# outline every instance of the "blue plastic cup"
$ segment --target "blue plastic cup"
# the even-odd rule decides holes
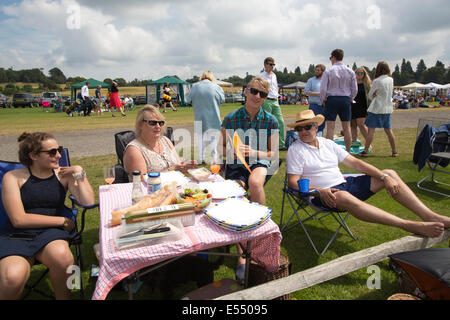
[[[300,192],[309,192],[309,179],[299,179],[297,182]]]

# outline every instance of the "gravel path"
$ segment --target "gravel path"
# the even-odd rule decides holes
[[[82,131],[69,131],[62,133],[56,133],[55,136],[59,144],[69,148],[71,157],[91,156],[102,155],[115,154],[114,133],[126,130],[131,130],[134,128],[116,128],[109,129]],[[418,120],[422,118],[441,119],[450,119],[450,110],[398,110],[393,113],[392,118],[392,128],[417,128]],[[18,135],[7,135],[5,136],[0,136],[0,159],[10,161],[18,161],[17,154],[18,146],[17,139]],[[174,126],[174,129],[181,128],[189,129],[193,137],[193,126]],[[340,122],[336,121],[336,132],[341,131]],[[286,124],[293,122],[295,119],[289,118],[284,120]]]

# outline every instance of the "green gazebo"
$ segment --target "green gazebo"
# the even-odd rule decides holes
[[[111,86],[110,84],[91,78],[87,79],[87,80],[77,83],[71,85],[71,95],[72,101],[75,97],[76,99],[76,91],[81,89],[86,83],[86,82],[90,82],[89,89],[96,89],[100,84],[101,88],[110,88]]]
[[[178,78],[177,76],[166,76],[162,78],[151,82],[146,85],[146,97],[147,103],[152,104],[158,103],[162,97],[161,93],[163,88],[164,83],[168,83],[175,92],[179,95],[180,101],[179,100],[180,106],[185,106],[187,105],[185,97],[190,91],[191,84]]]

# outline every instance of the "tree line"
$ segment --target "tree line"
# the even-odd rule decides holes
[[[4,87],[0,86],[0,92],[9,95],[19,92],[25,92],[60,91],[64,89],[69,89],[72,84],[87,80],[83,76],[70,77],[66,77],[59,68],[55,67],[49,70],[49,74],[45,75],[42,68],[38,68],[19,70],[0,68],[0,83],[6,83]],[[428,68],[422,58],[414,70],[411,62],[403,58],[401,64],[396,64],[393,69],[391,65],[391,71],[395,86],[402,86],[414,82],[426,83],[433,82],[441,84],[445,84],[450,83],[450,68],[446,67],[441,61],[437,60],[434,66]],[[289,71],[285,66],[282,71],[274,69],[279,84],[284,85],[299,81],[306,82],[309,78],[314,76],[315,65],[310,64],[307,71],[303,73],[298,65],[293,71]],[[107,78],[102,81],[111,84],[113,80],[117,81],[120,86],[144,86],[153,80],[150,79],[142,80],[135,79],[128,82],[122,78]],[[242,86],[248,83],[254,76],[247,72],[245,77],[242,78],[236,75],[221,80],[229,82],[236,86]],[[30,84],[26,84],[21,87],[14,84],[18,82],[27,83],[39,83],[38,88],[33,89]],[[375,67],[370,68],[364,65],[372,80],[375,72]],[[186,81],[192,83],[199,81],[199,76],[196,75]],[[354,63],[351,69],[356,70],[358,64]]]
[[[414,82],[426,83],[433,82],[440,84],[445,84],[450,83],[450,68],[446,68],[444,64],[441,61],[437,60],[435,65],[429,68],[427,68],[423,59],[420,60],[414,72],[411,62],[403,58],[401,64],[396,64],[394,68],[391,66],[391,74],[393,78],[395,86],[402,86]],[[286,67],[281,71],[274,69],[279,85],[285,85],[299,81],[306,82],[311,77],[315,76],[315,65],[310,64],[307,72],[303,73],[298,65],[294,71],[288,71]],[[241,86],[249,82],[252,77],[254,76],[247,73],[245,78],[241,78],[235,75],[221,80],[233,83],[234,86]],[[374,79],[375,71],[375,66],[371,69],[366,66],[362,66],[365,68],[372,80]],[[355,71],[359,66],[354,62],[351,68]]]

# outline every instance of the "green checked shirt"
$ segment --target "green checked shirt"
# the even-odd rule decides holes
[[[222,120],[222,128],[226,129],[227,134],[231,140],[227,140],[227,151],[231,146],[228,145],[232,142],[235,130],[237,132],[243,144],[249,145],[253,149],[261,151],[268,151],[268,141],[272,134],[279,132],[279,127],[277,119],[271,114],[265,111],[261,107],[255,118],[251,120],[244,107],[242,107],[230,113]],[[249,166],[257,163],[265,165],[269,167],[270,165],[270,161],[265,159],[253,159],[245,158]],[[236,160],[232,166],[239,165],[240,161]],[[231,164],[228,160],[226,164]]]

